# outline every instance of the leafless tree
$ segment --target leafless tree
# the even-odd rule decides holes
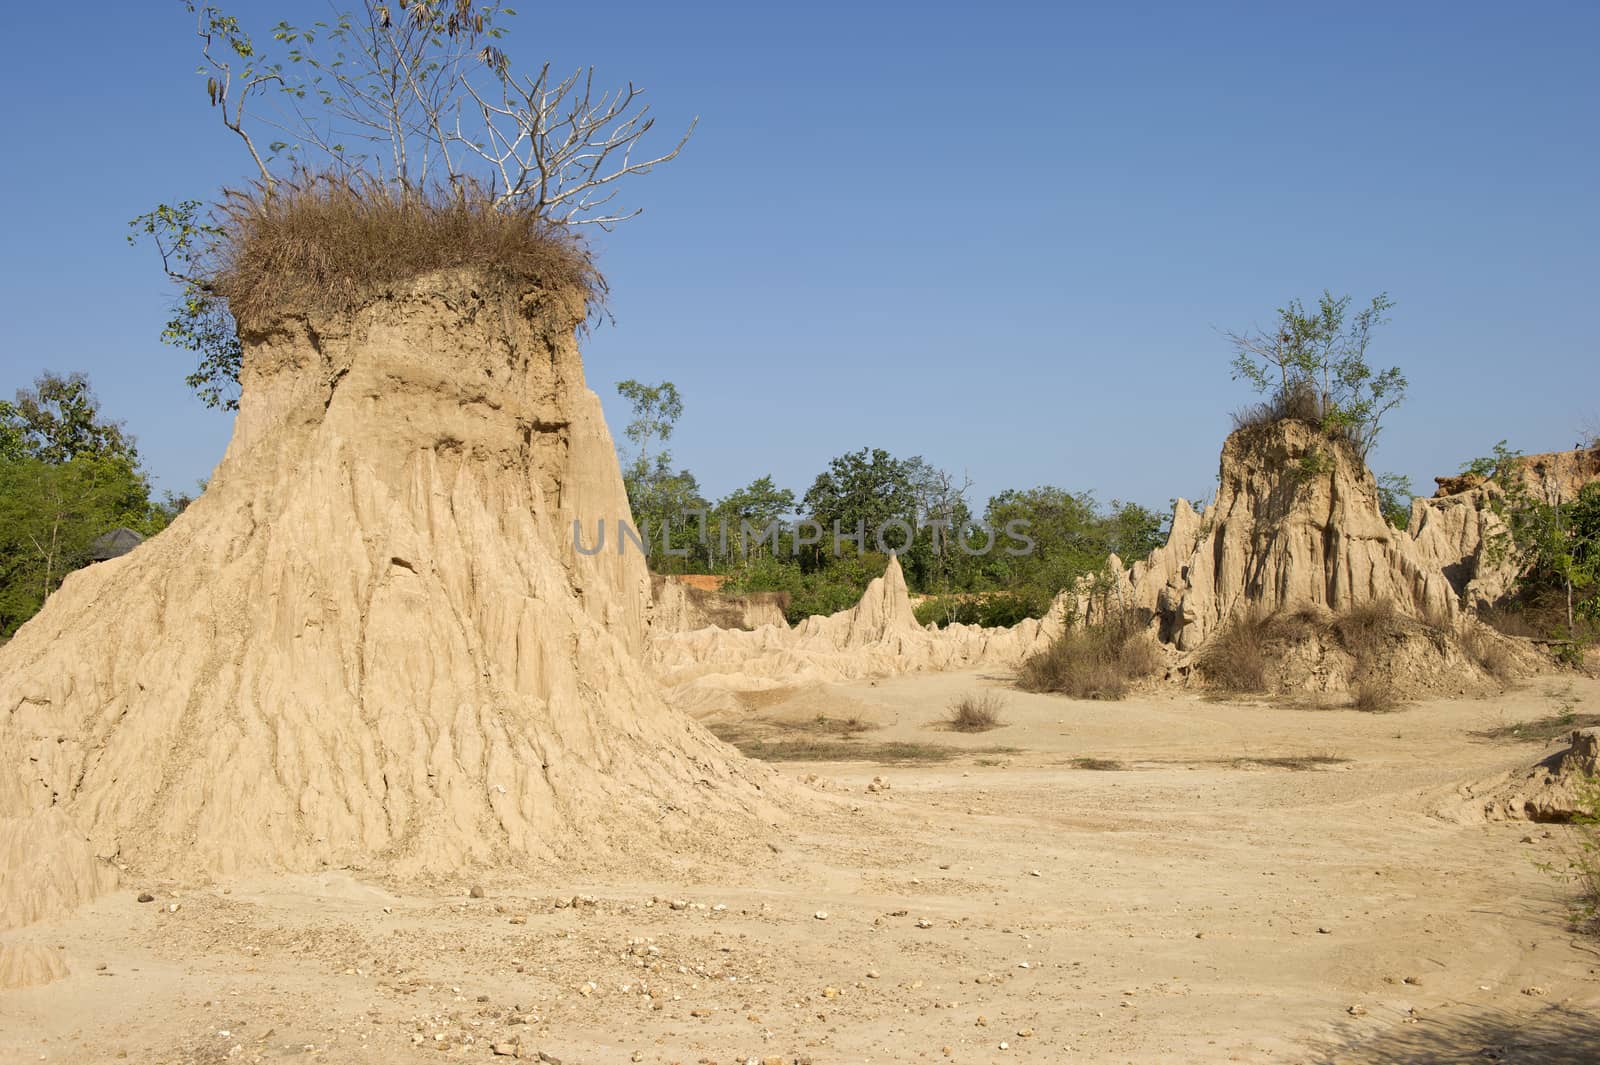
[[[531,207],[548,220],[567,224],[585,222],[608,228],[637,214],[610,208],[616,194],[614,183],[624,176],[645,173],[677,156],[693,133],[697,118],[668,153],[636,161],[633,152],[655,123],[636,86],[596,92],[592,66],[555,80],[547,63],[537,75],[518,82],[508,74],[499,79],[499,97],[481,95],[470,83],[464,83],[480,116],[483,138],[475,140],[457,130],[456,137],[494,171],[497,203]]]
[[[305,28],[279,22],[271,34],[283,54],[272,60],[262,55],[236,18],[188,0],[202,45],[208,95],[226,127],[242,139],[265,184],[291,180],[298,169],[375,177],[407,190],[437,181],[486,190],[495,208],[531,210],[554,225],[594,224],[606,229],[639,213],[616,205],[617,181],[675,159],[693,133],[697,119],[669,151],[652,155],[638,150],[656,123],[640,87],[598,88],[593,66],[559,77],[547,63],[533,76],[517,76],[499,42],[506,33],[499,20],[511,12],[501,4],[458,0],[361,0],[357,8]],[[262,151],[247,126],[247,118],[283,134]],[[272,168],[280,155],[291,161],[287,170]]]

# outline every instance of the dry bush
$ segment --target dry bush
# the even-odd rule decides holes
[[[1458,641],[1462,651],[1490,676],[1500,682],[1511,680],[1516,674],[1515,658],[1503,642],[1484,626],[1468,620],[1458,633]]]
[[[428,189],[400,189],[372,180],[325,175],[303,175],[295,182],[228,192],[220,211],[219,260],[210,274],[210,287],[243,326],[261,325],[286,312],[332,313],[352,311],[384,287],[437,271],[466,267],[519,287],[576,292],[591,300],[603,294],[604,284],[583,244],[565,227],[552,226],[527,210],[493,208],[487,195],[469,185]]]
[[[1271,618],[1258,612],[1251,612],[1235,619],[1207,642],[1197,662],[1198,672],[1209,684],[1223,690],[1237,692],[1266,692],[1269,686],[1267,645],[1274,635]]]
[[[1025,660],[1019,670],[1018,685],[1026,690],[1063,693],[1076,698],[1095,699],[1122,699],[1132,683],[1155,673],[1161,666],[1160,652],[1149,632],[1130,613],[1122,613],[1101,624],[1070,628],[1045,650]]]
[[[1295,420],[1320,428],[1327,412],[1321,394],[1310,382],[1300,381],[1282,387],[1263,402],[1246,406],[1232,414],[1234,430],[1271,425],[1287,420]]]
[[[1386,642],[1396,633],[1400,621],[1393,604],[1390,600],[1376,600],[1352,607],[1334,617],[1329,628],[1340,644],[1354,659],[1351,707],[1371,713],[1393,710],[1400,703],[1392,677],[1381,668]]]
[[[1397,617],[1393,602],[1386,600],[1377,600],[1352,607],[1334,617],[1330,628],[1343,647],[1357,660],[1358,668],[1369,665],[1396,628]]]
[[[993,691],[963,695],[951,704],[945,722],[946,727],[954,731],[970,733],[987,731],[1006,725],[1000,716],[1005,707],[1005,699],[1000,693]]]
[[[1367,712],[1385,712],[1396,708],[1400,701],[1391,682],[1387,679],[1371,672],[1358,673],[1352,692],[1351,708]]]

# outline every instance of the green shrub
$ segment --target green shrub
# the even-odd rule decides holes
[[[1039,593],[1007,591],[1002,592],[929,596],[915,608],[918,623],[925,625],[932,623],[941,629],[952,624],[978,625],[985,627],[1011,627],[1028,618],[1040,618],[1049,608],[1049,599],[1045,597],[1041,606]]]

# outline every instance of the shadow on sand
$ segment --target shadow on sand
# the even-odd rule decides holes
[[[1313,1060],[1331,1065],[1443,1065],[1497,1063],[1504,1065],[1595,1065],[1600,1062],[1600,1013],[1564,1006],[1550,1006],[1534,1011],[1452,1009],[1429,1011],[1418,1024],[1402,1024],[1357,1044],[1323,1052]]]

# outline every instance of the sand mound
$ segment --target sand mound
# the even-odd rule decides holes
[[[593,854],[663,855],[726,820],[741,827],[759,810],[770,775],[667,708],[641,663],[650,580],[638,553],[583,556],[573,548],[573,521],[615,523],[628,513],[614,450],[582,371],[573,331],[584,315],[580,301],[560,294],[508,295],[465,274],[419,279],[338,322],[290,317],[245,340],[243,399],[231,445],[207,490],[168,530],[128,555],[75,574],[0,655],[0,929],[53,916],[110,887],[118,870],[183,878],[238,871],[358,867],[407,873]]]
[[[1526,820],[1538,822],[1570,822],[1584,807],[1581,801],[1584,786],[1592,787],[1596,777],[1600,775],[1600,728],[1585,728],[1572,731],[1567,748],[1544,759],[1530,768],[1461,789],[1470,811],[1490,820]]]

